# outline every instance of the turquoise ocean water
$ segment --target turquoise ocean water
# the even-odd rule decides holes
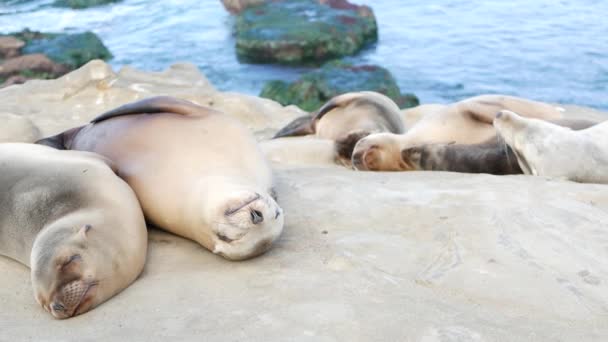
[[[349,60],[358,63],[372,63],[386,67],[393,73],[403,91],[416,93],[424,103],[436,102],[444,103],[483,93],[505,93],[545,101],[584,105],[608,111],[608,0],[517,0],[505,1],[491,0],[479,1],[463,0],[417,1],[379,0],[367,2],[375,11],[379,25],[380,41]],[[92,30],[100,36],[115,56],[110,62],[116,68],[128,64],[147,70],[160,70],[177,61],[195,62],[218,89],[258,94],[265,81],[272,79],[292,80],[307,69],[262,65],[239,64],[235,56],[231,17],[217,0],[126,0],[116,4],[83,10],[60,9],[50,6],[53,0],[0,0],[0,32],[5,33],[27,28],[44,31],[69,32]]]

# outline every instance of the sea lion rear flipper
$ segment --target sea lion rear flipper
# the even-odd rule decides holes
[[[156,96],[123,105],[102,114],[91,120],[91,123],[96,123],[116,117],[137,114],[171,113],[184,115],[199,114],[205,113],[208,109],[188,101],[168,96]]]
[[[66,147],[64,146],[63,139],[63,134],[65,133],[61,133],[56,135],[38,140],[34,143],[36,144],[48,146],[59,150],[66,150]]]
[[[43,145],[51,147],[60,150],[66,150],[70,149],[70,146],[73,138],[84,126],[73,128],[53,136],[41,139],[36,141],[35,144]]]
[[[274,135],[272,139],[284,137],[295,136],[301,136],[305,135],[314,134],[313,120],[311,115],[305,115],[295,119],[280,130]]]

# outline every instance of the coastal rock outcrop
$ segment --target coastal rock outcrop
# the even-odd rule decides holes
[[[376,42],[378,37],[376,20],[371,8],[352,4],[345,0],[273,0],[247,7],[237,15],[235,27],[236,35],[236,48],[238,57],[244,61],[258,63],[305,64],[318,64],[328,60],[354,54],[369,44]]]
[[[294,104],[307,111],[313,111],[318,109],[328,100],[343,93],[368,90],[378,92],[386,95],[394,101],[401,108],[409,108],[419,105],[419,99],[414,94],[402,94],[393,76],[387,69],[373,65],[356,65],[338,61],[327,63],[321,68],[304,74],[294,82],[288,83],[279,80],[267,82],[259,96],[274,100],[284,105]]]
[[[52,5],[59,7],[66,7],[74,9],[82,9],[97,6],[103,5],[120,1],[121,0],[56,0]]]
[[[242,263],[230,263],[208,252],[195,243],[151,228],[146,268],[140,278],[126,291],[82,317],[60,322],[51,319],[32,299],[30,271],[14,261],[0,257],[0,301],[6,310],[0,310],[3,338],[10,340],[69,340],[80,335],[92,340],[103,340],[114,335],[126,340],[159,339],[251,340],[280,341],[287,339],[325,341],[411,340],[416,341],[521,341],[532,340],[605,341],[608,331],[608,186],[576,183],[543,177],[448,173],[444,172],[356,172],[338,166],[277,164],[273,164],[277,178],[275,189],[285,216],[285,232],[268,254]],[[247,125],[263,141],[303,112],[294,106],[284,107],[273,101],[239,94],[218,92],[192,64],[177,64],[162,72],[143,72],[126,66],[116,73],[102,61],[94,61],[56,80],[37,80],[0,90],[0,114],[0,132],[16,115],[33,123],[44,137],[84,123],[103,111],[134,100],[156,95],[172,95],[225,111]],[[606,115],[583,108],[566,106],[566,116]]]

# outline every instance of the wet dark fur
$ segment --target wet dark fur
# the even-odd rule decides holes
[[[474,145],[454,144],[433,144],[413,147],[402,150],[402,159],[419,170],[438,171],[447,171],[467,173],[486,173],[499,175],[514,174],[519,174],[523,173],[517,162],[517,158],[511,149],[498,138],[496,137],[486,142]]]
[[[157,96],[126,104],[104,113],[91,120],[91,123],[96,123],[113,118],[121,116],[137,114],[174,113],[184,115],[189,115],[206,111],[209,109],[197,105],[191,102],[184,100],[167,96]]]
[[[338,158],[346,161],[350,161],[351,159],[354,148],[358,141],[372,133],[365,131],[359,131],[357,132],[353,132],[349,134],[345,137],[341,139],[336,140],[335,145],[335,153]]]
[[[500,137],[496,136],[485,142],[471,145],[459,144],[429,144],[403,149],[401,156],[403,161],[418,170],[439,171],[447,171],[467,173],[484,173],[500,175],[515,174],[522,174],[523,172],[519,165],[517,157],[512,149]],[[577,130],[589,128],[597,123],[592,121],[571,119],[561,119],[549,121],[555,124]]]

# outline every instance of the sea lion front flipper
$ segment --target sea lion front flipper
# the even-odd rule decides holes
[[[189,101],[168,96],[156,96],[123,105],[102,114],[91,120],[91,123],[98,123],[102,121],[121,116],[137,114],[172,113],[183,115],[200,114],[207,113],[209,109],[195,104]]]
[[[295,136],[300,136],[314,134],[313,119],[312,115],[305,115],[299,117],[295,119],[280,130],[274,135],[272,139],[284,137]]]

